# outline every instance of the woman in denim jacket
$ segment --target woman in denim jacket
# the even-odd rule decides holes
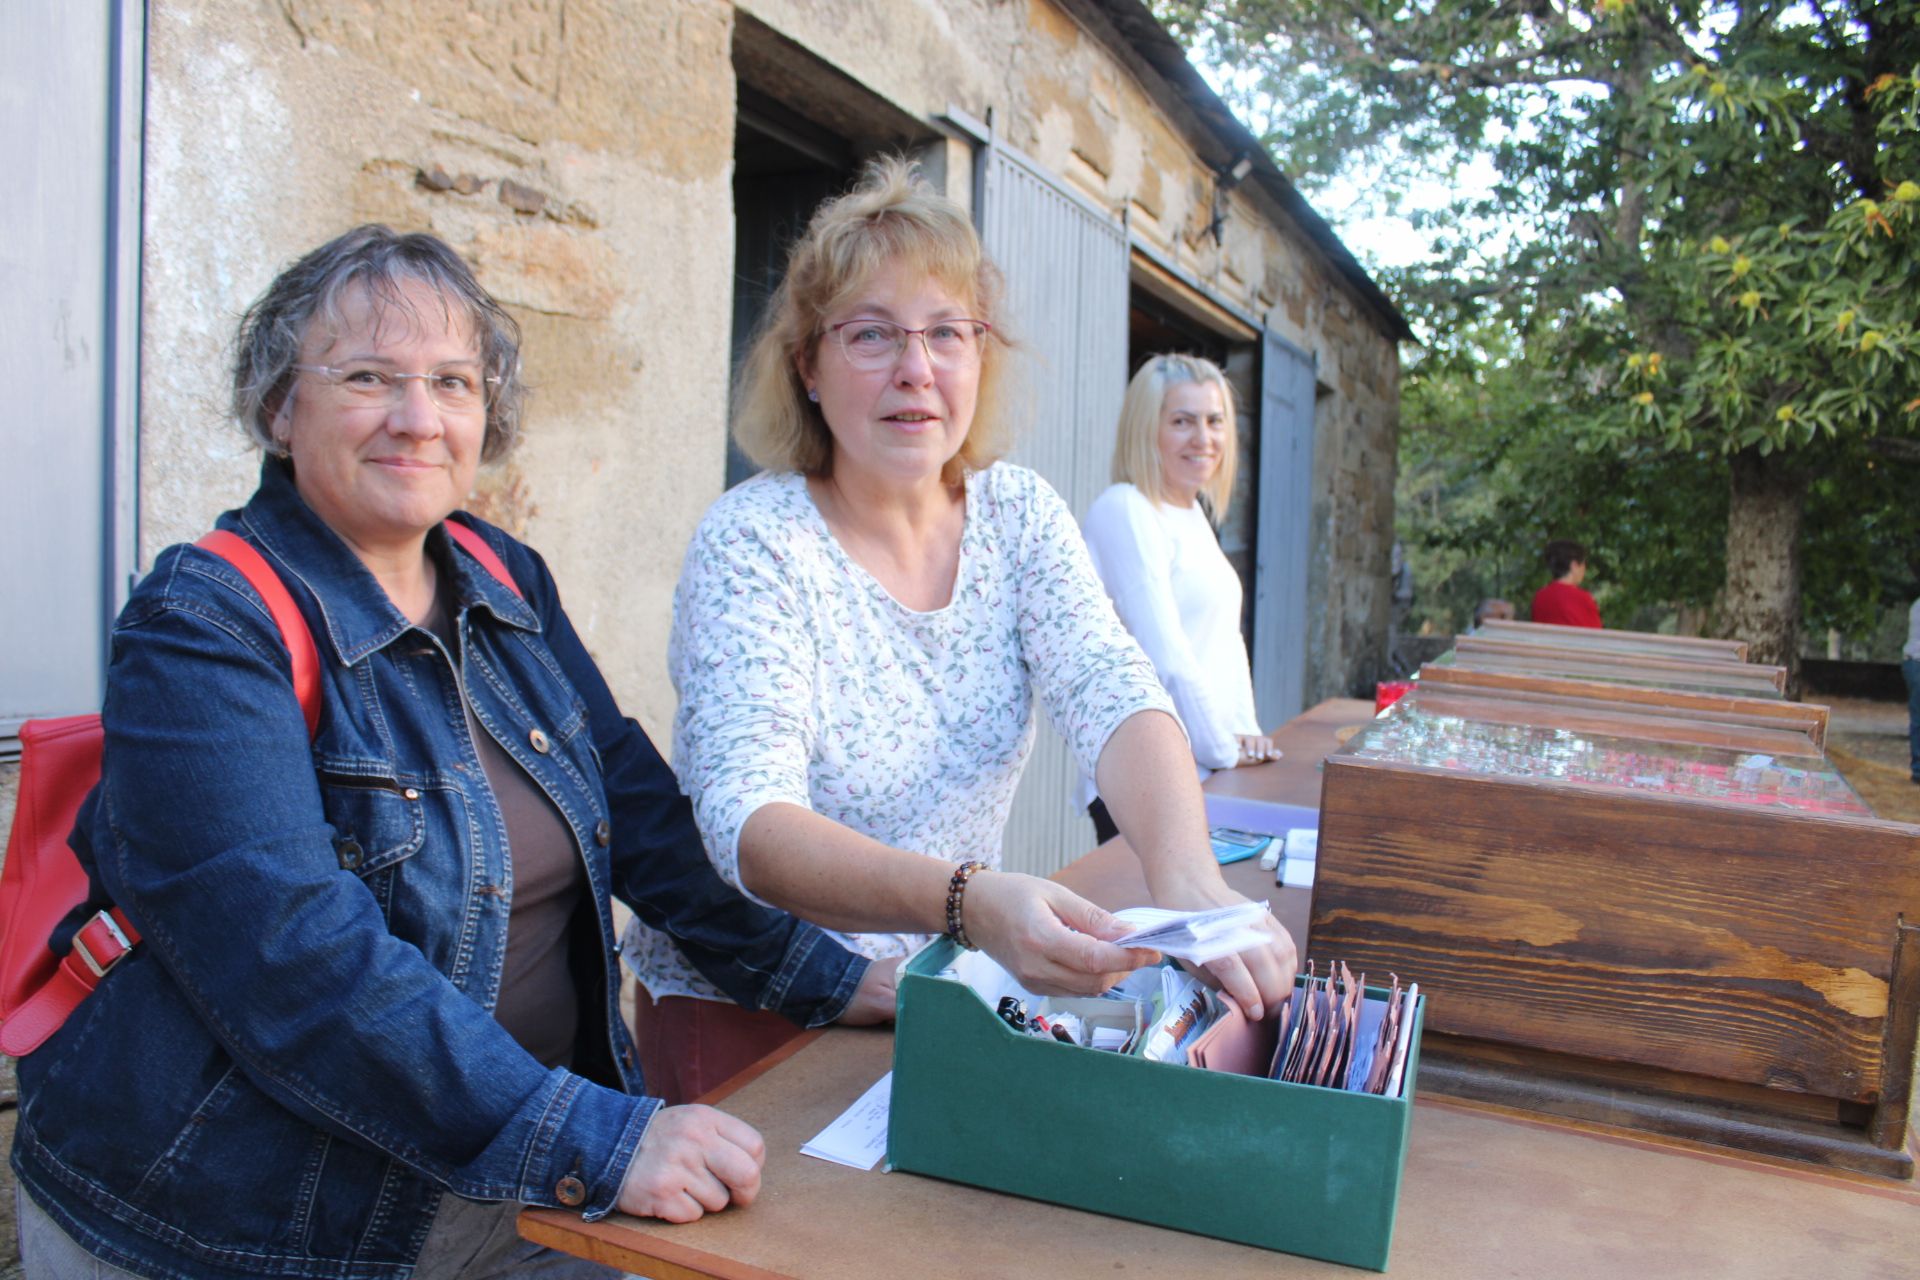
[[[27,1275],[391,1277],[609,1274],[518,1240],[512,1217],[525,1204],[690,1220],[756,1194],[763,1148],[752,1128],[715,1110],[648,1099],[618,1009],[610,896],[669,934],[732,999],[807,1023],[877,1020],[891,1012],[892,970],[854,957],[817,929],[746,899],[716,878],[672,775],[637,724],[621,715],[535,553],[492,526],[456,512],[479,466],[512,446],[521,401],[515,324],[438,239],[363,226],[307,255],[281,275],[243,321],[234,376],[237,415],[268,452],[257,493],[219,521],[263,554],[296,599],[320,650],[322,712],[311,740],[290,680],[288,651],[259,597],[227,561],[191,545],[164,551],[117,621],[108,677],[103,775],[74,836],[99,901],[122,907],[145,938],[19,1071],[22,1100],[14,1149]],[[478,531],[512,576],[503,584],[447,536],[450,515]]]

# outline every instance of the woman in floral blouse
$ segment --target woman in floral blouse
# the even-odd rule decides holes
[[[824,205],[795,249],[744,371],[735,430],[741,448],[767,471],[728,492],[709,510],[687,553],[676,595],[670,663],[680,700],[672,758],[716,867],[750,894],[838,932],[858,951],[893,963],[942,928],[989,953],[1034,991],[1096,993],[1152,955],[1103,942],[1125,932],[1107,913],[1049,880],[997,870],[1008,811],[1033,739],[1037,700],[1090,774],[1141,861],[1156,905],[1191,909],[1236,901],[1212,858],[1191,751],[1151,666],[1115,618],[1066,505],[1036,474],[1005,462],[1004,337],[995,331],[999,281],[965,214],[897,161],[881,161],[852,193]],[[791,1033],[787,1025],[722,1002],[664,937],[636,925],[626,952],[648,994],[638,1022],[649,1087],[673,1080],[691,1097],[749,1063]],[[1257,1014],[1292,987],[1294,943],[1270,918],[1271,944],[1210,966],[1220,983]]]

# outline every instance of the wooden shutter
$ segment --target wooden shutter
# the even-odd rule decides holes
[[[1108,482],[1115,429],[1126,382],[1129,251],[1124,225],[1019,153],[989,139],[978,153],[977,214],[986,248],[1006,276],[1008,320],[1029,361],[1032,417],[1024,423],[1012,460],[1034,469],[1062,494],[1078,519]],[[1092,827],[1077,800],[1079,772],[1072,755],[1037,706],[1038,738],[1015,800],[1003,847],[1007,869],[1047,875],[1092,845]]]
[[[1275,728],[1304,709],[1307,627],[1307,578],[1311,548],[1311,519],[1314,440],[1315,373],[1312,358],[1269,330],[1262,341],[1261,403],[1252,662],[1256,707],[1263,727]]]

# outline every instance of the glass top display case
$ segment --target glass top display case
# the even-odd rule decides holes
[[[1900,1180],[1915,1175],[1907,1134],[1920,1015],[1920,827],[1877,819],[1821,750],[1824,709],[1769,699],[1428,667],[1411,691],[1325,759],[1307,950],[1419,983],[1436,994],[1426,1029],[1430,1089]]]
[[[1712,723],[1678,712],[1663,714],[1643,708],[1618,711],[1574,701],[1519,697],[1417,684],[1413,690],[1349,741],[1343,755],[1484,776],[1533,780],[1819,813],[1871,816],[1871,810],[1806,735],[1786,729]]]

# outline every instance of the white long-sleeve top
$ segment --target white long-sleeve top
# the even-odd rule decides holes
[[[1034,740],[1034,710],[1038,703],[1089,772],[1115,729],[1138,710],[1172,710],[1149,662],[1109,609],[1065,502],[1035,472],[1003,462],[966,477],[966,519],[952,598],[944,608],[920,613],[901,604],[839,546],[797,474],[766,474],[742,483],[715,502],[692,539],[678,583],[668,658],[679,699],[672,763],[717,870],[739,888],[739,832],[754,811],[773,801],[804,807],[891,846],[954,861],[977,859],[997,868],[1014,791]],[[651,995],[720,998],[668,938],[635,920],[626,935],[625,957]],[[871,958],[906,954],[925,940],[917,934],[836,934]]]
[[[1203,777],[1207,770],[1234,766],[1239,759],[1238,734],[1259,734],[1248,656],[1240,628],[1243,588],[1199,504],[1184,508],[1155,503],[1129,482],[1111,485],[1089,508],[1082,527],[1093,561],[1121,620],[1145,650],[1184,724]],[[1092,781],[1083,779],[1082,801],[1093,798]]]

